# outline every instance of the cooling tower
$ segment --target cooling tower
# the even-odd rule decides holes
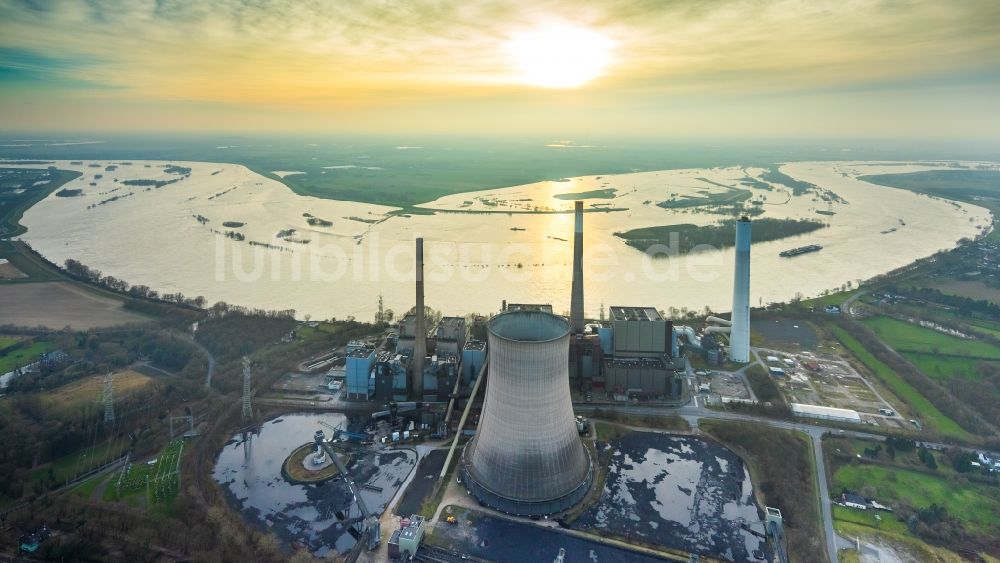
[[[576,334],[582,334],[584,329],[584,322],[583,263],[583,201],[575,201],[575,220],[574,243],[573,265],[570,321],[571,333]]]
[[[412,397],[419,401],[423,399],[423,379],[424,363],[426,355],[426,337],[424,295],[424,277],[423,238],[416,238],[416,310],[415,333],[413,356],[411,367],[411,383]]]
[[[750,305],[749,301],[750,283],[750,266],[751,224],[750,219],[744,216],[736,222],[734,287],[730,352],[730,359],[735,362],[746,363],[750,361],[750,346],[749,342],[750,328]]]
[[[462,460],[462,476],[469,491],[483,504],[501,511],[518,515],[544,515],[564,511],[579,502],[586,494],[593,478],[590,456],[578,435],[571,403],[568,375],[569,326],[565,319],[542,311],[520,310],[497,315],[488,324],[489,353],[486,398],[475,438],[465,449]]]

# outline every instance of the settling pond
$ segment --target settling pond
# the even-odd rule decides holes
[[[736,454],[716,443],[692,437],[682,437],[646,432],[632,432],[605,446],[612,455],[606,482],[600,501],[571,524],[573,529],[616,536],[638,543],[665,546],[733,561],[751,561],[759,554],[769,555],[765,542],[741,527],[745,524],[757,532],[763,532],[763,511],[755,502],[750,475],[742,461]]]
[[[284,415],[265,422],[253,433],[234,435],[220,452],[213,476],[223,489],[231,505],[248,521],[262,529],[273,531],[286,545],[301,544],[320,558],[333,551],[344,553],[354,546],[356,538],[346,521],[360,516],[346,482],[339,477],[321,484],[292,484],[283,477],[281,469],[285,458],[297,447],[312,440],[315,430],[329,431],[319,421],[336,426],[351,423],[345,415],[336,413],[304,414]],[[372,512],[381,512],[414,468],[417,456],[415,451],[406,449],[386,449],[353,455],[347,469],[358,485],[369,485],[360,489],[363,500]]]

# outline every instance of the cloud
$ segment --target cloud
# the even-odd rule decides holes
[[[280,0],[191,2],[179,0],[64,0],[0,1],[0,73],[58,93],[61,100],[105,99],[131,103],[224,104],[282,112],[349,112],[378,107],[395,115],[408,110],[446,113],[451,106],[472,113],[469,104],[520,108],[527,115],[556,103],[587,115],[596,108],[627,113],[635,106],[691,102],[706,96],[714,99],[864,89],[866,84],[934,82],[935,77],[995,75],[1000,67],[1000,2],[989,0],[724,0],[706,1],[612,0],[584,5],[571,0],[544,0],[529,3],[416,0],[405,2],[370,1]],[[554,21],[589,27],[615,41],[614,59],[605,76],[575,92],[541,92],[519,83],[504,45],[515,33]],[[14,87],[5,79],[0,90]]]

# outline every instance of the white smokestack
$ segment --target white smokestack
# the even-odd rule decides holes
[[[575,201],[575,221],[572,288],[570,318],[570,329],[572,334],[582,334],[584,329],[584,316],[583,271],[583,201]]]
[[[750,279],[751,222],[745,215],[736,222],[734,286],[730,351],[730,359],[735,362],[748,363],[750,359],[750,305],[749,301]]]

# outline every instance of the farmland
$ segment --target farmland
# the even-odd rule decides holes
[[[975,367],[980,362],[1000,361],[1000,348],[988,342],[961,338],[943,333],[933,329],[888,317],[879,316],[863,320],[863,323],[871,329],[884,341],[927,375],[938,381],[943,381],[958,376],[973,379],[978,377]]]
[[[98,403],[102,395],[104,375],[94,375],[62,386],[42,395],[40,399],[44,407],[54,414],[59,415],[68,414]],[[114,394],[120,397],[128,395],[153,383],[150,377],[133,370],[127,370],[114,373]]]
[[[122,301],[79,285],[66,282],[45,283],[13,283],[5,285],[0,295],[0,324],[35,327],[42,326],[59,329],[70,326],[76,329],[85,329],[145,322],[150,319],[123,308]]]
[[[846,348],[898,397],[923,418],[925,422],[944,435],[963,438],[968,437],[968,433],[961,428],[955,421],[947,417],[916,389],[904,380],[883,362],[878,359],[870,352],[855,338],[839,326],[831,325],[830,329],[841,344]]]

